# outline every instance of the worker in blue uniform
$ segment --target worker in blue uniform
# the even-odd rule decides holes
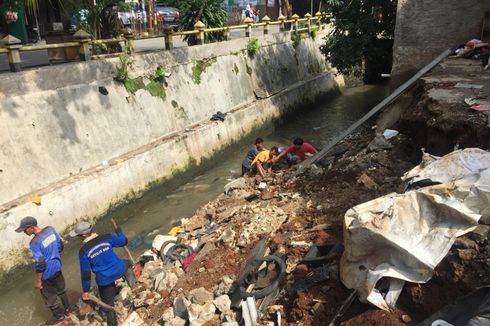
[[[95,279],[100,297],[103,302],[114,307],[114,299],[117,293],[116,288],[115,281],[124,276],[131,287],[135,285],[135,277],[129,261],[120,259],[113,249],[115,247],[122,247],[126,245],[128,240],[119,227],[114,233],[99,235],[96,233],[92,232],[92,225],[87,222],[79,222],[69,234],[73,237],[77,236],[82,239],[84,243],[79,252],[79,257],[82,287],[83,291],[82,300],[88,300],[88,292],[91,286],[91,272],[95,273]],[[108,325],[111,326],[117,325],[117,317],[114,310],[105,310]]]
[[[36,277],[35,288],[39,289],[46,305],[51,311],[53,315],[52,319],[45,323],[51,325],[57,324],[61,322],[66,318],[65,313],[69,313],[69,302],[65,290],[65,281],[62,272],[62,265],[60,255],[64,247],[61,238],[52,226],[47,226],[42,229],[38,226],[37,219],[31,216],[27,216],[22,219],[19,226],[15,231],[19,233],[22,232],[29,236],[34,235],[30,242],[30,247],[35,263]],[[65,307],[62,309],[61,303]]]

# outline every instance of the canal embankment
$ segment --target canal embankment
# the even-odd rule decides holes
[[[80,219],[93,219],[104,214],[108,209],[137,196],[145,190],[200,162],[245,136],[253,130],[290,112],[304,103],[311,103],[338,87],[337,79],[318,50],[324,31],[318,33],[316,39],[306,38],[293,47],[289,33],[259,37],[257,53],[246,52],[248,41],[243,39],[164,52],[139,54],[129,57],[127,61],[116,58],[86,63],[75,63],[3,75],[0,90],[0,120],[2,124],[0,142],[0,175],[2,186],[0,192],[1,237],[0,254],[2,275],[13,267],[29,260],[26,237],[13,232],[22,215],[38,216],[39,223],[53,225],[61,231]],[[219,111],[225,118],[214,122],[209,119]]]
[[[246,300],[246,288],[257,301],[252,305],[258,312],[261,324],[273,324],[280,320],[282,324],[318,325],[328,323],[347,325],[381,324],[394,325],[431,324],[434,318],[452,321],[449,311],[432,316],[445,306],[489,283],[488,262],[490,255],[488,200],[488,167],[478,155],[488,155],[490,129],[487,103],[490,98],[488,72],[471,60],[447,59],[422,79],[400,100],[396,102],[374,121],[370,122],[339,144],[321,161],[307,169],[280,169],[264,178],[256,177],[236,181],[228,192],[198,209],[191,218],[183,219],[178,236],[182,243],[200,250],[183,272],[179,262],[155,261],[146,262],[136,290],[125,289],[116,308],[122,321],[146,324],[164,323],[171,325],[195,324],[200,325],[236,324],[250,312],[242,306],[238,308],[236,298]],[[402,283],[391,308],[383,310],[368,304],[363,294],[346,288],[346,264],[365,263],[356,259],[363,254],[372,258],[372,265],[355,268],[356,273],[375,272],[387,265],[393,270],[383,281],[404,277],[428,269],[426,281]],[[455,163],[434,168],[432,180],[420,179],[417,185],[401,178],[440,162],[450,155],[454,158],[462,155]],[[436,265],[422,264],[421,269],[411,270],[415,258],[422,259],[435,253],[427,249],[443,240],[448,244]],[[263,260],[265,256],[283,260],[283,264],[264,264],[262,273],[255,273],[252,256]],[[393,198],[410,197],[428,198],[426,203],[408,202],[403,208],[391,206]],[[474,306],[459,313],[457,317],[474,318],[479,313],[475,306],[485,307],[485,301],[478,301]],[[381,197],[383,207],[374,206],[356,221],[351,218]],[[470,170],[479,165],[476,171],[471,172],[469,180],[461,183],[461,168]],[[365,239],[353,238],[361,227],[371,230]],[[378,293],[392,293],[381,280],[377,285]],[[381,234],[385,227],[397,234],[395,240]],[[408,216],[405,224],[401,218],[404,210],[421,214]],[[445,232],[463,228],[459,236],[445,236]],[[408,238],[414,239],[412,248],[403,247]],[[385,128],[392,128],[389,138],[381,135]],[[90,311],[86,316],[93,319],[97,312]],[[392,274],[401,267],[406,274]],[[320,248],[331,248],[319,253]],[[396,250],[385,255],[386,250]]]

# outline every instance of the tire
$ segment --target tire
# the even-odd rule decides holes
[[[276,256],[265,256],[257,261],[266,262],[273,262],[278,266],[279,270],[277,277],[272,281],[270,285],[262,289],[250,292],[246,292],[246,287],[244,283],[240,284],[240,295],[242,299],[246,299],[248,297],[255,297],[255,299],[260,299],[265,297],[274,292],[278,288],[280,283],[285,276],[286,272],[286,266],[283,260]],[[250,274],[244,278],[249,278]],[[260,266],[261,264],[256,265]]]

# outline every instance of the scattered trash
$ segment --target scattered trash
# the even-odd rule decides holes
[[[36,195],[34,195],[30,197],[30,201],[35,204],[39,206],[40,204],[41,206],[41,197]]]
[[[483,87],[483,85],[475,84],[463,83],[459,82],[453,86],[456,88],[473,89],[482,89]]]
[[[218,111],[218,112],[212,115],[211,120],[212,121],[222,121],[222,123],[225,119],[226,114],[221,113],[223,112]]]
[[[343,244],[324,244],[322,245],[313,245],[309,250],[302,260],[303,263],[309,264],[314,266],[316,265],[323,264],[328,261],[336,257],[341,255],[343,251]]]
[[[490,105],[478,105],[476,106],[472,106],[471,109],[479,111],[486,111],[490,110]]]
[[[258,189],[262,190],[266,188],[267,186],[268,185],[264,182],[260,182],[258,186]]]
[[[372,151],[380,150],[385,149],[390,149],[394,146],[392,144],[387,141],[383,135],[376,135],[376,136],[368,145],[368,149]]]
[[[397,136],[399,133],[399,131],[390,129],[385,129],[383,133],[383,136],[388,140],[392,138]]]

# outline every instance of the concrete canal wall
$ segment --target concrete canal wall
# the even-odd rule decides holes
[[[131,93],[121,82],[113,80],[121,66],[119,58],[46,67],[14,74],[6,74],[1,77],[0,90],[0,271],[5,272],[29,259],[27,252],[28,238],[13,231],[24,215],[36,215],[41,225],[52,225],[62,233],[78,219],[92,219],[102,215],[113,205],[140,193],[156,182],[161,182],[193,164],[198,164],[257,128],[306,102],[311,102],[337,87],[336,78],[324,61],[318,48],[324,33],[319,33],[316,39],[306,38],[294,49],[288,33],[259,37],[260,49],[252,58],[246,53],[247,39],[241,39],[220,43],[131,56],[128,69],[129,77],[148,83],[161,66],[169,75],[156,97],[143,88]],[[218,111],[226,113],[225,121],[210,121],[210,117]],[[33,203],[32,196],[42,197],[40,206]]]

